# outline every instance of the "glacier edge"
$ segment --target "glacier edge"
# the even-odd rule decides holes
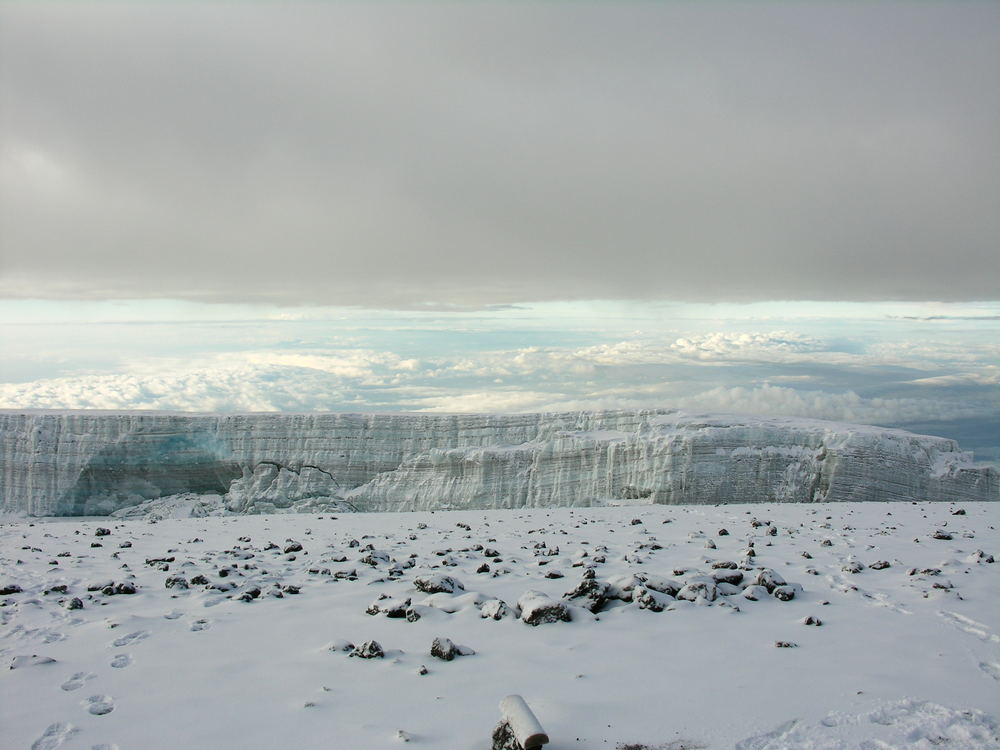
[[[380,511],[577,506],[609,503],[688,503],[931,500],[1000,500],[1000,479],[994,469],[979,466],[952,440],[885,428],[802,419],[708,414],[662,409],[508,415],[348,414],[343,413],[214,415],[200,414],[16,411],[0,411],[0,509],[32,515],[102,515],[174,495],[219,495],[234,513],[342,510]]]

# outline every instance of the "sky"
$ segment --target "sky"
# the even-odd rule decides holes
[[[956,437],[983,456],[1000,455],[1000,86],[1000,4],[975,2],[293,3],[3,3],[0,10],[0,407],[151,409],[185,410],[525,411],[650,405],[796,415],[923,428]]]

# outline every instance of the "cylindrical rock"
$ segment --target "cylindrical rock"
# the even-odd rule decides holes
[[[503,719],[508,725],[513,735],[525,750],[533,750],[540,747],[549,742],[549,738],[535,716],[522,697],[518,695],[509,695],[501,701],[500,708]]]

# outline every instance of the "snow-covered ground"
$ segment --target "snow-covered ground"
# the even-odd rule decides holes
[[[868,503],[700,506],[189,518],[159,520],[74,519],[18,520],[0,526],[0,747],[39,750],[94,748],[129,750],[396,747],[487,749],[501,698],[513,692],[523,695],[552,739],[550,748],[997,748],[1000,741],[1000,565],[987,562],[1000,554],[1000,504]],[[566,620],[531,626],[516,617],[519,599],[526,618],[551,600],[567,602]],[[476,652],[445,661],[429,654],[435,637]],[[373,640],[381,644],[383,658],[351,657],[349,649]]]

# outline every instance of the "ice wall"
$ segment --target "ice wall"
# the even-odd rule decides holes
[[[1000,500],[1000,481],[995,471],[974,466],[954,441],[880,428],[809,420],[694,414],[665,410],[510,415],[294,414],[216,415],[78,412],[0,412],[0,504],[4,510],[41,515],[104,514],[151,499],[184,493],[223,495],[233,512],[258,512],[353,507],[359,510],[394,510],[586,505],[618,501],[633,503],[700,503],[845,500]]]

